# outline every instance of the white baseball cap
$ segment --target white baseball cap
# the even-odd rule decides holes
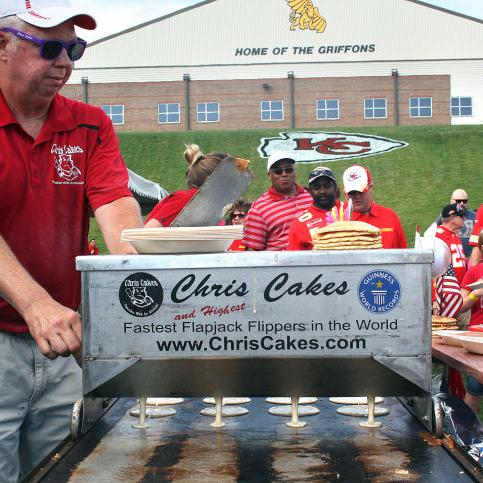
[[[267,172],[269,172],[272,166],[279,161],[280,161],[284,160],[289,161],[295,164],[295,159],[292,158],[289,153],[281,151],[274,151],[269,157],[267,163]]]
[[[92,30],[96,28],[96,20],[89,14],[80,9],[72,7],[70,0],[2,0],[0,3],[0,18],[15,15],[22,20],[32,25],[42,28],[47,28],[54,27],[68,20],[72,19],[75,25],[85,29]]]
[[[357,191],[363,193],[368,192],[370,187],[372,184],[372,178],[370,173],[368,169],[363,167],[359,165],[354,165],[345,170],[343,174],[343,180],[344,190],[346,194],[353,191]]]

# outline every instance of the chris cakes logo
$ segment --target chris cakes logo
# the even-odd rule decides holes
[[[361,280],[358,287],[358,295],[361,305],[370,312],[375,313],[385,313],[391,311],[399,304],[401,297],[401,287],[399,282],[395,275],[388,271],[382,270],[368,272]]]
[[[132,274],[125,279],[122,283],[119,290],[119,300],[124,310],[135,317],[145,317],[153,314],[161,307],[163,300],[163,290],[160,282],[153,275],[143,272],[138,272]]]

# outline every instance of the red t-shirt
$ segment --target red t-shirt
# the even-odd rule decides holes
[[[228,250],[229,251],[245,251],[246,249],[247,248],[243,245],[242,240],[234,240],[230,246]]]
[[[245,223],[243,240],[242,241],[245,246],[254,250],[285,250],[288,242],[288,233],[290,224],[296,216],[309,208],[313,203],[311,195],[302,187],[297,185],[297,192],[295,196],[287,196],[277,193],[272,187],[255,201],[248,212]]]
[[[187,203],[191,200],[198,190],[196,187],[189,190],[182,190],[176,191],[161,200],[153,209],[146,220],[145,224],[151,219],[155,219],[161,223],[165,227],[169,227]]]
[[[451,262],[458,282],[460,286],[467,269],[466,260],[461,240],[458,235],[455,234],[445,227],[441,225],[436,229],[436,237],[442,239],[446,243],[450,250],[452,262]]]
[[[344,219],[344,207],[338,199],[335,206],[330,210],[324,210],[313,205],[294,220],[292,222],[289,229],[287,250],[313,250],[313,240],[312,236],[315,229],[323,227],[331,223]]]
[[[89,244],[88,249],[88,254],[91,255],[98,255],[99,253],[99,249],[97,245],[95,245]]]
[[[480,233],[483,228],[483,204],[481,204],[476,214],[476,216],[474,224],[472,233],[470,237],[469,244],[472,246],[477,246],[478,244],[478,238]]]
[[[477,281],[483,278],[483,263],[470,267],[466,273],[461,284],[461,287],[467,290],[471,291],[471,289],[468,285]],[[471,309],[471,313],[470,326],[474,325],[483,324],[483,298],[480,298],[480,300],[474,303]]]
[[[365,222],[381,229],[383,249],[403,248],[407,248],[407,244],[404,232],[398,216],[392,209],[379,205],[374,202],[372,202],[369,214],[365,214],[357,212],[353,212],[352,216],[352,220]]]
[[[44,126],[35,141],[20,127],[0,92],[0,233],[21,263],[36,281],[46,289],[56,301],[74,310],[78,309],[80,301],[80,273],[75,270],[75,257],[87,253],[89,220],[89,205],[95,210],[101,206],[123,197],[131,196],[128,186],[128,173],[120,154],[118,142],[110,120],[101,109],[57,95],[52,102]],[[18,312],[5,301],[0,298],[0,330],[16,333],[28,332],[28,328]]]

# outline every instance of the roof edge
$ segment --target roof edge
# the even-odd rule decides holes
[[[458,12],[453,11],[446,8],[427,3],[427,2],[420,0],[405,0],[409,2],[418,4],[432,9],[437,10],[456,16],[479,23],[483,24],[483,20],[469,15]]]
[[[218,0],[205,0],[200,2],[170,13],[160,17],[155,18],[137,25],[96,40],[88,44],[89,47],[111,39],[147,26],[172,17],[217,1]],[[431,4],[421,0],[406,0],[406,1],[439,11],[482,24],[483,24],[483,20],[478,18],[442,7]]]
[[[171,17],[181,14],[190,10],[198,8],[210,3],[217,1],[218,0],[205,0],[200,2],[170,13],[160,17],[155,18],[137,25],[135,25],[126,29],[96,40],[88,44],[88,47],[92,46],[111,39],[124,34],[137,30],[149,25],[160,21],[165,20]]]

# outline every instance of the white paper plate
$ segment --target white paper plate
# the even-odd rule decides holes
[[[470,352],[477,354],[483,354],[483,337],[479,336],[481,337],[458,337],[459,340],[467,351]]]
[[[160,239],[156,240],[144,239],[130,239],[129,241],[140,254],[159,254],[182,253],[209,253],[226,252],[233,241],[232,239],[212,240],[164,240]]]
[[[458,336],[464,335],[464,332],[456,330],[438,330],[433,332],[433,335],[436,335],[441,338],[441,343],[447,345],[458,347],[462,346],[461,342],[458,340]]]
[[[193,240],[216,239],[237,239],[242,237],[243,229],[243,225],[224,225],[222,226],[183,227],[169,227],[149,228],[127,229],[123,230],[121,237],[123,241],[129,241],[133,239],[165,239],[180,240],[189,239]]]

